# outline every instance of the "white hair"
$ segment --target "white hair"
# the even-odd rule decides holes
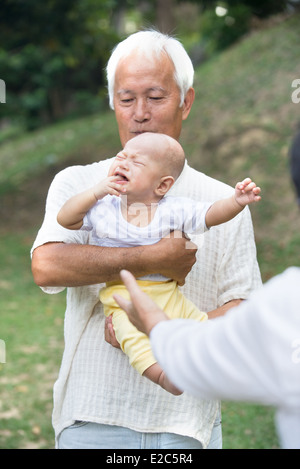
[[[106,68],[108,87],[110,109],[114,109],[113,101],[114,93],[115,73],[120,59],[129,56],[133,51],[142,52],[147,57],[153,57],[154,53],[158,58],[163,52],[167,54],[170,59],[173,63],[175,69],[174,78],[179,88],[181,97],[180,107],[182,106],[188,89],[193,86],[194,70],[191,60],[181,43],[176,39],[172,37],[154,30],[148,30],[144,31],[140,31],[131,35],[121,42],[114,48]]]

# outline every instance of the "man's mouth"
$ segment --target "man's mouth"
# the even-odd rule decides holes
[[[130,132],[136,136],[141,134],[150,132],[150,133],[154,131],[148,130],[134,130],[136,131],[132,131]]]

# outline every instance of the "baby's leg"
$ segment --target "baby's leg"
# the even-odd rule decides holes
[[[146,335],[137,330],[130,322],[126,314],[123,310],[113,312],[113,323],[116,335],[122,349],[127,355],[131,364],[142,376],[146,377],[167,391],[175,395],[180,395],[182,392],[177,389],[169,380],[162,369],[156,361],[153,355],[149,339]]]
[[[165,373],[157,362],[148,368],[144,371],[143,376],[147,377],[149,379],[153,382],[159,385],[164,389],[169,392],[175,395],[179,395],[183,393],[175,386],[171,382],[167,377]]]

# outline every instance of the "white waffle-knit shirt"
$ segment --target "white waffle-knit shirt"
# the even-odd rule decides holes
[[[121,351],[106,343],[104,337],[104,313],[97,293],[104,284],[68,288],[64,327],[65,348],[58,378],[54,386],[53,426],[57,437],[63,429],[79,420],[122,426],[143,432],[170,432],[192,437],[200,441],[205,449],[209,443],[214,422],[219,409],[219,402],[215,400],[202,400],[185,394],[174,396],[140,375],[129,365],[127,356]],[[247,208],[230,222],[212,228],[207,232],[191,239],[198,244],[197,261],[182,288],[185,295],[203,311],[208,312],[231,300],[247,298],[252,290],[261,286],[261,279],[256,257],[256,251],[250,212]],[[47,197],[45,217],[32,249],[49,242],[89,244],[89,232],[66,230],[57,223],[56,218],[59,209],[71,196],[92,186],[107,176],[112,159],[83,166],[73,166],[62,171],[54,178]],[[210,202],[233,194],[232,188],[193,169],[186,163],[183,171],[168,195],[175,195]],[[48,293],[60,293],[64,288],[50,287],[42,289]]]

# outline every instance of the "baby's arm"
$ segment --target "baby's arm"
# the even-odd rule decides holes
[[[80,229],[83,224],[83,219],[86,214],[96,203],[100,199],[109,194],[119,196],[123,189],[121,185],[116,183],[118,177],[114,176],[111,176],[106,178],[91,188],[72,197],[63,205],[58,214],[57,219],[58,223],[68,229],[76,230]]]
[[[205,221],[208,228],[212,226],[218,225],[226,222],[230,220],[243,210],[245,206],[254,202],[257,202],[261,200],[260,194],[261,190],[249,177],[243,181],[237,184],[235,188],[235,194],[229,198],[220,200],[215,202],[209,209],[206,214]]]
[[[159,385],[164,389],[172,394],[177,395],[183,394],[182,393],[182,391],[181,391],[175,386],[173,384],[168,378],[158,363],[155,363],[148,368],[147,368],[143,374],[144,377],[146,377],[155,383]]]

